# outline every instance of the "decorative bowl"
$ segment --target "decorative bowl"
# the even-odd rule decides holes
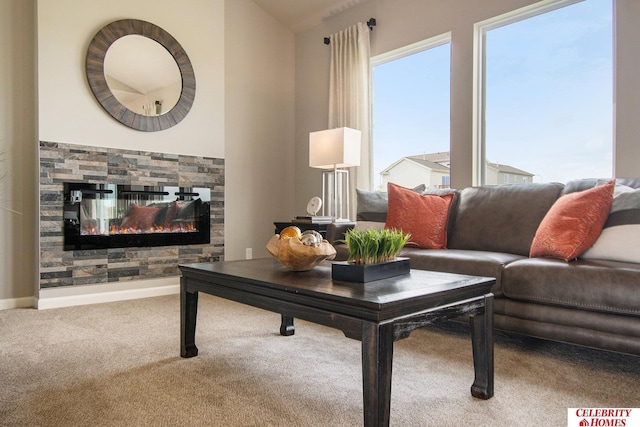
[[[306,245],[298,238],[280,238],[280,235],[276,234],[267,243],[266,247],[270,254],[280,261],[285,267],[292,271],[307,271],[312,269],[321,262],[327,259],[331,260],[336,256],[336,249],[324,239],[318,246]]]

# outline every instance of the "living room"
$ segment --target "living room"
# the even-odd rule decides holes
[[[306,23],[305,29],[293,32],[251,0],[162,2],[116,0],[97,5],[80,0],[10,0],[2,2],[0,41],[6,52],[2,72],[2,136],[2,225],[4,229],[0,261],[0,309],[36,307],[49,308],[176,294],[179,286],[178,275],[75,286],[41,288],[42,227],[40,181],[40,142],[222,159],[224,163],[224,224],[220,234],[225,260],[245,259],[247,247],[256,259],[269,256],[264,246],[273,233],[273,221],[303,213],[308,199],[320,193],[321,173],[308,167],[308,133],[328,127],[329,51],[322,38],[360,21],[375,17],[378,23],[371,35],[372,56],[447,32],[452,33],[451,118],[451,187],[463,188],[474,184],[473,113],[473,75],[474,23],[537,3],[533,0],[450,1],[446,0],[340,1],[332,13]],[[85,74],[84,58],[91,39],[106,23],[125,18],[142,19],[156,24],[175,36],[190,57],[196,76],[196,96],[190,112],[180,124],[161,132],[142,132],[126,127],[107,115],[91,93]],[[634,0],[614,1],[614,177],[637,177],[640,146],[635,139],[640,130],[637,118],[640,89],[637,84],[640,5]]]
[[[414,2],[400,8],[374,2],[363,2],[301,33],[293,34],[252,2],[213,3],[181,9],[181,14],[154,6],[153,13],[166,14],[179,21],[174,25],[186,33],[186,41],[172,31],[194,62],[198,89],[193,109],[182,124],[164,132],[141,132],[126,128],[106,115],[88,89],[83,67],[85,51],[92,36],[115,15],[139,17],[154,22],[143,2],[125,6],[118,3],[91,10],[93,21],[85,13],[80,20],[73,14],[80,10],[65,2],[65,9],[45,1],[35,19],[36,5],[22,2],[11,7],[5,17],[14,17],[6,26],[14,60],[5,88],[11,101],[4,109],[12,113],[6,121],[5,150],[5,206],[21,213],[17,215],[4,210],[5,229],[21,235],[6,234],[1,300],[4,306],[32,306],[40,291],[36,272],[38,244],[33,224],[37,224],[37,141],[45,141],[225,158],[225,260],[245,258],[245,248],[253,248],[254,257],[268,256],[264,246],[271,234],[273,221],[304,212],[306,201],[320,193],[320,172],[308,167],[308,133],[327,127],[328,77],[320,70],[328,68],[329,53],[321,38],[365,17],[376,16],[380,23],[372,33],[372,55],[452,30],[451,186],[458,189],[472,184],[472,68],[473,23],[516,8],[515,4],[495,1],[478,8]],[[616,4],[616,57],[614,174],[619,177],[637,176],[636,161],[640,156],[636,136],[634,63],[635,27],[631,24],[637,5],[619,0]],[[205,22],[194,33],[193,26],[182,22],[193,19],[191,10],[203,7],[209,12],[198,14]],[[249,90],[268,91],[260,102]],[[523,0],[519,6],[535,3]]]

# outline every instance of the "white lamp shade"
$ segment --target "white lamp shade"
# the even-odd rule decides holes
[[[356,166],[360,166],[361,131],[354,129],[345,127],[313,132],[311,132],[309,138],[309,166],[314,168],[329,169]]]

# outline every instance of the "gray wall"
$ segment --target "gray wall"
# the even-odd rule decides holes
[[[20,304],[29,304],[37,286],[38,269],[37,250],[37,145],[36,117],[37,111],[36,95],[35,52],[35,2],[22,0],[1,0],[0,6],[0,80],[0,305],[3,309],[2,300],[11,298],[21,300]]]

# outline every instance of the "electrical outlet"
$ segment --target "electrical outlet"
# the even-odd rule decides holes
[[[252,248],[246,248],[245,251],[245,259],[252,259]]]

